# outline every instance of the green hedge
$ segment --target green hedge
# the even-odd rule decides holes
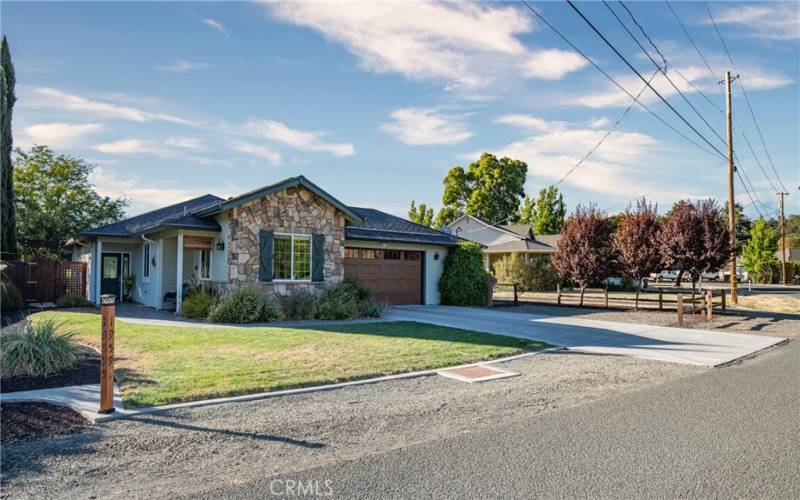
[[[443,273],[439,282],[439,287],[441,303],[446,305],[469,306],[486,306],[488,297],[488,286],[489,275],[483,267],[483,258],[481,245],[471,242],[463,242],[451,250],[445,259]]]

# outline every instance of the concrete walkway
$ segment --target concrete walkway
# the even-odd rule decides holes
[[[384,318],[388,320],[414,321],[542,341],[571,350],[596,354],[613,354],[655,360],[707,366],[719,366],[782,342],[782,338],[700,330],[582,319],[578,317],[546,316],[484,309],[440,306],[403,306],[390,309]]]
[[[0,402],[6,403],[15,402],[44,402],[68,407],[76,411],[93,423],[110,419],[119,418],[131,412],[123,408],[119,387],[115,383],[113,404],[116,411],[111,414],[102,414],[98,413],[100,406],[100,384],[92,384],[45,389],[15,392],[0,394]]]

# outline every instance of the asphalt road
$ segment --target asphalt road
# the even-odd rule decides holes
[[[733,365],[620,396],[435,441],[282,476],[269,477],[210,492],[210,498],[294,497],[373,498],[577,498],[800,498],[800,342],[794,341]]]

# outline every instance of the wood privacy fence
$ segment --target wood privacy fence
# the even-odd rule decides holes
[[[666,311],[675,311],[679,310],[693,312],[707,311],[710,293],[712,309],[717,307],[723,314],[726,310],[726,290],[712,290],[699,291],[694,294],[690,291],[678,292],[659,290],[643,290],[638,300],[639,309]],[[509,293],[508,299],[512,299],[515,306],[520,302],[550,304],[570,306],[580,306],[580,291],[571,289],[565,290],[559,286],[555,292],[540,292],[528,294],[521,294],[517,285],[510,283],[498,283],[496,287],[501,287]],[[618,293],[610,292],[606,289],[586,289],[584,294],[583,307],[631,309],[635,307],[636,303],[635,292]],[[505,298],[496,293],[495,301]]]
[[[3,279],[10,281],[20,290],[25,301],[42,303],[55,302],[64,295],[71,294],[86,298],[87,272],[87,264],[83,262],[75,262],[69,261],[61,262],[41,256],[27,262],[19,261],[4,261]]]

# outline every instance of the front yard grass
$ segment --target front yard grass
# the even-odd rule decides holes
[[[134,324],[117,320],[115,339],[116,374],[126,406],[147,406],[324,384],[448,366],[511,355],[547,347],[544,343],[413,322],[381,322],[297,328],[273,327],[232,328],[169,327]],[[35,315],[33,320],[52,315],[76,333],[76,340],[100,348],[100,317],[98,313],[48,312]]]

